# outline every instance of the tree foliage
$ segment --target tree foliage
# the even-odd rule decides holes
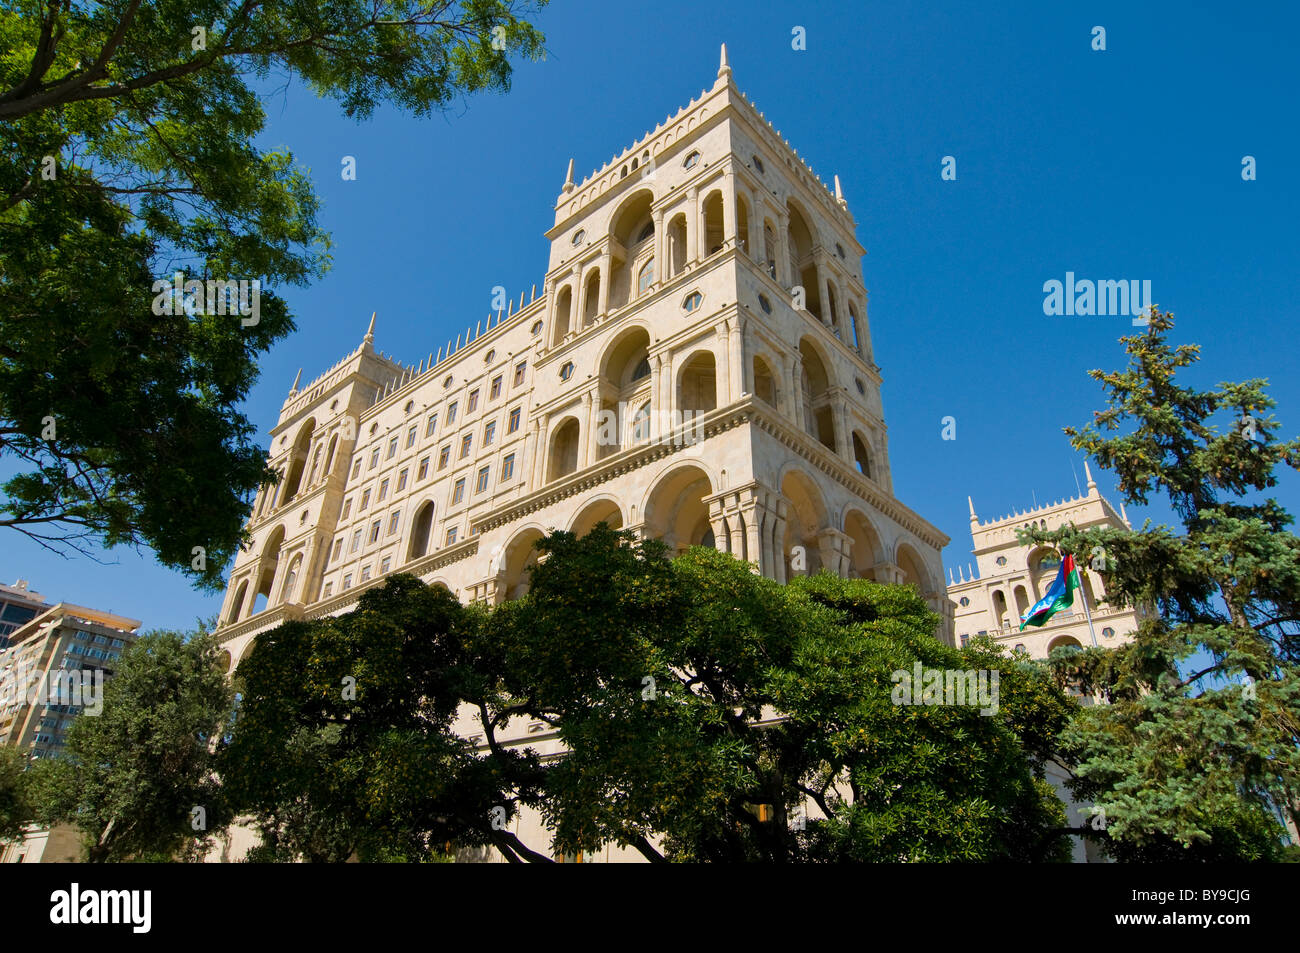
[[[221,569],[241,543],[249,493],[273,478],[239,405],[256,379],[258,356],[295,327],[277,287],[309,282],[328,267],[329,240],[317,223],[318,203],[306,175],[283,150],[262,151],[253,144],[266,118],[256,89],[278,74],[303,83],[361,119],[385,101],[422,116],[467,93],[509,88],[511,55],[539,56],[542,38],[522,17],[513,0],[297,3],[291,2],[19,0],[0,9],[0,454],[15,471],[0,492],[0,523],[54,548],[91,552],[91,543],[148,545],[164,564],[189,572],[200,585],[220,586]],[[200,291],[197,309],[160,296],[153,283],[179,273],[182,281],[258,281],[263,290],[242,300],[247,313],[230,314]]]
[[[1155,311],[1146,332],[1123,338],[1130,360],[1124,372],[1091,371],[1107,393],[1108,405],[1085,429],[1066,429],[1073,445],[1116,473],[1120,492],[1129,504],[1145,504],[1156,493],[1165,495],[1183,525],[1177,529],[1147,524],[1137,531],[1108,527],[1027,533],[1104,566],[1109,603],[1140,607],[1140,624],[1132,642],[1112,650],[1090,649],[1052,659],[1058,677],[1106,703],[1082,709],[1062,738],[1065,757],[1077,763],[1074,791],[1105,810],[1109,850],[1122,857],[1267,859],[1276,855],[1282,831],[1275,812],[1282,810],[1296,821],[1300,791],[1300,540],[1289,530],[1292,520],[1275,499],[1262,495],[1276,485],[1278,466],[1300,467],[1300,441],[1280,439],[1265,381],[1257,379],[1200,390],[1176,378],[1199,359],[1199,346],[1169,344],[1172,315]]]

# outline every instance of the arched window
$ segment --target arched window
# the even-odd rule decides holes
[[[648,439],[650,435],[650,405],[647,401],[636,413],[633,422],[633,433],[632,438],[634,442],[638,442]]]
[[[639,243],[653,237],[654,233],[654,227],[653,220],[645,225],[637,237],[636,242]]]
[[[856,467],[860,473],[869,478],[873,478],[870,456],[866,446],[864,442],[858,434],[854,432],[853,437],[853,449]]]
[[[648,357],[643,357],[638,363],[634,369],[631,377],[631,381],[637,381],[650,376],[651,371]]]
[[[654,280],[654,259],[652,258],[642,267],[638,275],[638,295],[646,294]]]
[[[435,507],[433,501],[427,501],[417,509],[412,522],[411,537],[407,558],[413,560],[425,555],[429,550],[430,538]]]

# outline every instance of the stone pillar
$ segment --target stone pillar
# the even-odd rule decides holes
[[[852,445],[848,428],[848,415],[846,401],[843,394],[837,394],[833,399],[833,417],[835,421],[835,432],[836,452],[847,461],[853,461]]]
[[[788,292],[789,288],[798,283],[798,278],[793,274],[794,268],[788,243],[789,231],[789,219],[788,212],[782,212],[776,225],[778,231],[776,236],[778,281],[784,284]]]
[[[774,579],[783,584],[788,581],[785,564],[785,545],[786,519],[788,511],[788,502],[778,496],[773,499],[772,542]]]
[[[738,394],[731,389],[731,360],[730,339],[726,320],[715,327],[715,334],[718,344],[717,350],[718,358],[716,369],[715,392],[715,400],[719,384],[721,384],[722,397],[718,401],[718,407],[726,406],[736,399]]]
[[[730,379],[729,385],[731,402],[738,401],[744,391],[744,381],[747,370],[745,358],[743,351],[743,340],[740,329],[740,318],[737,314],[730,321],[728,325],[728,344]]]
[[[752,189],[746,189],[749,207],[749,215],[746,239],[746,253],[752,261],[762,261],[761,242],[763,216],[759,209],[755,193]]]
[[[817,267],[822,314],[821,319],[823,324],[834,331],[840,330],[832,323],[830,304],[831,300],[831,283],[829,277],[829,270],[822,255],[817,254]]]
[[[612,267],[612,256],[607,252],[601,256],[598,298],[598,303],[596,317],[597,322],[607,314]]]
[[[668,278],[667,269],[667,244],[664,232],[664,211],[662,208],[651,212],[654,225],[654,270],[655,280],[654,287],[662,286]]]
[[[582,412],[581,417],[579,461],[578,469],[583,469],[589,466],[594,462],[596,449],[595,442],[595,433],[592,424],[592,393],[588,391],[581,395]]]
[[[700,233],[700,211],[698,197],[698,188],[692,187],[688,193],[687,209],[686,250],[685,262],[688,269],[698,261],[699,255],[699,249],[702,243],[702,237]]]
[[[802,380],[802,357],[797,351],[792,359],[791,378],[791,390],[793,405],[793,412],[792,416],[797,428],[803,432],[808,432],[808,424],[805,419]]]
[[[842,578],[847,578],[850,563],[849,558],[852,542],[851,538],[839,530],[832,528],[827,528],[820,531],[817,537],[822,566],[829,571]]]
[[[736,185],[734,175],[728,175],[724,177],[720,194],[722,198],[723,212],[723,249],[730,243],[734,245],[738,243],[736,207],[735,191]]]
[[[721,552],[727,552],[729,540],[726,521],[723,513],[724,505],[721,496],[706,500],[709,510],[710,527],[714,537],[714,548]]]
[[[651,438],[657,438],[661,412],[664,402],[664,397],[662,381],[662,368],[664,361],[662,354],[655,354],[650,357],[652,372],[651,419],[652,431]]]
[[[533,474],[533,487],[540,488],[545,482],[546,475],[545,470],[547,421],[544,417],[535,422],[536,439],[535,444]]]

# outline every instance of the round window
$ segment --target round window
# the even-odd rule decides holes
[[[702,295],[698,292],[693,292],[684,299],[683,308],[688,312],[693,312],[702,306]]]
[[[683,163],[684,169],[692,169],[697,165],[701,157],[699,151],[693,151],[684,159]]]
[[[995,561],[997,566],[1003,566],[1007,565],[1007,558],[1004,556],[998,556]]]
[[[770,301],[765,295],[760,294],[758,298],[760,306],[766,314],[771,314],[772,311]]]
[[[1115,630],[1111,627],[1105,627],[1102,631],[1103,637],[1108,638],[1113,638],[1115,635]]]
[[[561,368],[559,374],[562,381],[568,381],[572,376],[575,368],[573,362],[566,362]]]
[[[964,596],[959,599],[959,604],[963,607],[968,607],[971,600],[967,597]]]
[[[581,244],[585,237],[585,230],[579,229],[572,235],[571,244],[575,246]]]

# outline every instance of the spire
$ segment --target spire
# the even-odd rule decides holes
[[[1084,464],[1088,495],[1090,497],[1097,495],[1097,485],[1091,473],[1087,459],[1085,457]]]
[[[973,524],[978,522],[978,520],[972,498],[968,495],[968,503],[970,515],[970,519]]]
[[[843,196],[841,184],[838,174],[834,175],[834,192],[837,203],[842,206],[846,206],[846,202]]]
[[[377,312],[372,312],[372,314],[366,334],[363,340],[367,344],[373,344],[374,340],[374,331],[376,316]]]
[[[1121,515],[1122,519],[1126,526],[1130,529],[1132,528],[1126,513],[1125,506],[1123,501],[1121,501]]]
[[[718,81],[722,83],[729,81],[732,71],[728,62],[726,43],[721,44],[720,59],[720,64],[717,75]]]
[[[574,173],[574,159],[570,157],[565,181],[561,190],[566,194],[573,191],[575,186],[573,177]]]
[[[291,394],[296,394],[298,390],[302,372],[302,368],[299,368],[293,384],[291,388]]]

